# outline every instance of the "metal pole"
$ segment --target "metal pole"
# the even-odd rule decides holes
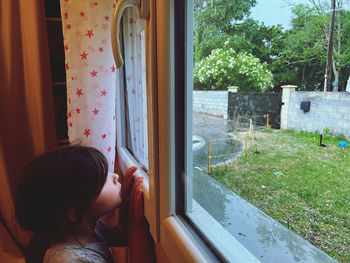
[[[328,45],[327,59],[326,64],[325,75],[324,92],[329,91],[330,91],[331,83],[331,70],[332,60],[333,42],[334,22],[335,4],[335,0],[332,0],[332,4],[330,18],[329,32]]]
[[[208,173],[210,173],[211,169],[211,139],[209,139],[209,143],[208,154]]]

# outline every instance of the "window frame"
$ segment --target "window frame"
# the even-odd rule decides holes
[[[193,23],[192,12],[193,7],[192,0],[149,0],[150,8],[150,18],[144,21],[145,25],[145,37],[147,88],[147,114],[149,167],[148,176],[144,173],[138,163],[125,147],[125,140],[122,135],[125,128],[124,102],[121,98],[124,92],[121,88],[117,94],[117,117],[117,160],[123,174],[129,166],[135,165],[139,167],[137,175],[146,177],[143,185],[145,214],[150,226],[150,230],[154,240],[159,262],[260,262],[239,241],[232,236],[202,208],[201,212],[194,215],[205,219],[202,225],[195,224],[184,212],[199,207],[191,207],[191,202],[183,203],[192,197],[191,185],[185,189],[186,181],[191,183],[191,178],[184,175],[192,169],[191,155],[186,156],[185,152],[192,152],[192,136],[191,132],[192,120],[189,116],[192,104],[192,69],[193,65],[191,50],[184,48],[193,42],[193,35],[191,30],[187,30],[187,23]],[[214,240],[214,245],[205,240],[218,233],[214,231],[222,231],[223,235]],[[197,230],[204,227],[212,231],[205,233]],[[119,71],[120,77],[124,81],[123,72]]]
[[[185,179],[184,174],[186,169],[192,168],[191,156],[187,163],[184,158],[186,149],[192,153],[192,139],[191,130],[192,120],[185,117],[189,110],[183,106],[192,108],[192,78],[187,77],[192,74],[192,52],[185,48],[186,41],[193,41],[192,30],[186,30],[187,23],[193,21],[192,14],[192,1],[177,0],[175,5],[175,0],[156,1],[156,28],[157,42],[162,44],[157,46],[157,70],[158,120],[158,161],[159,167],[158,180],[159,184],[157,190],[150,186],[150,193],[158,190],[159,212],[160,237],[159,242],[161,248],[167,256],[170,262],[216,262],[225,261],[223,257],[218,254],[216,249],[208,244],[192,222],[184,214],[184,209],[190,207],[190,203],[184,204],[185,196],[192,198],[192,190],[185,191]],[[229,259],[248,261],[254,257],[242,246],[238,246],[238,253],[233,253]],[[190,86],[191,90],[185,87]],[[176,196],[180,197],[176,201]]]

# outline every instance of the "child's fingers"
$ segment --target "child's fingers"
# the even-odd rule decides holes
[[[125,177],[129,177],[128,176],[135,173],[137,169],[137,167],[135,166],[131,166],[133,167],[130,167],[126,170],[125,175]]]
[[[122,198],[122,200],[126,200],[130,195],[132,188],[133,182],[134,184],[135,175],[134,173],[136,172],[137,168],[136,166],[131,166],[133,167],[128,168],[123,179],[123,182],[121,190]]]
[[[138,191],[141,191],[141,189],[143,181],[143,177],[137,177],[139,178],[135,178],[135,180],[132,190],[131,194],[131,198],[134,199],[135,196]]]
[[[123,200],[127,199],[130,195],[132,190],[135,178],[135,176],[136,175],[132,174],[127,177],[126,177],[124,182],[123,182],[121,191],[122,193],[122,200]]]

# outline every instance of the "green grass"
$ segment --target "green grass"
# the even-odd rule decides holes
[[[350,145],[344,149],[337,146],[341,138],[329,136],[324,137],[323,143],[330,147],[324,148],[319,146],[319,135],[311,133],[287,131],[270,131],[255,132],[255,142],[250,144],[248,148],[248,157],[246,161],[244,153],[232,164],[220,167],[213,168],[210,175],[281,223],[295,232],[340,262],[350,262]],[[260,154],[255,154],[256,146]]]

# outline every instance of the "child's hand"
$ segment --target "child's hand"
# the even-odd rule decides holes
[[[143,181],[143,177],[138,177],[140,178],[136,178],[134,183],[130,197],[130,205],[128,213],[129,224],[129,228],[134,229],[138,227],[143,227],[144,221],[143,199],[142,185]]]
[[[131,192],[132,191],[135,179],[135,175],[134,173],[136,172],[137,168],[136,166],[131,166],[133,167],[128,168],[123,179],[123,182],[121,188],[121,197],[123,202],[127,202],[129,199]]]

